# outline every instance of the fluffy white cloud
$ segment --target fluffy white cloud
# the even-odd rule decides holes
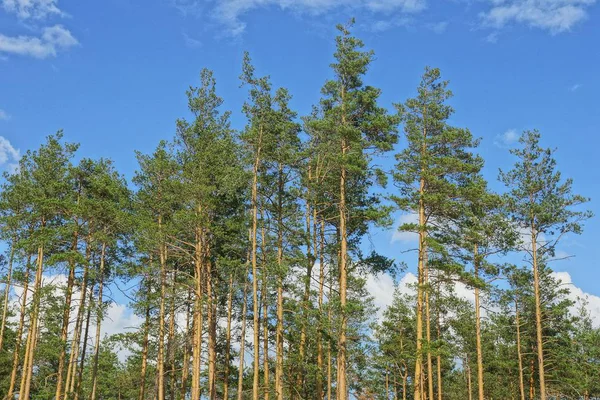
[[[0,110],[0,120],[8,120],[10,119],[10,115],[5,111],[1,109]]]
[[[405,224],[417,224],[419,220],[418,219],[418,214],[414,213],[410,213],[408,214],[402,214],[398,219],[394,227],[394,230],[391,239],[391,243],[397,242],[408,243],[413,243],[418,241],[418,233],[414,232],[402,231],[398,229]]]
[[[65,50],[78,44],[77,39],[73,36],[69,30],[60,25],[55,25],[43,29],[41,37],[29,36],[7,36],[0,33],[0,53],[4,53],[35,57],[36,58],[43,59],[52,56],[56,56],[58,51]]]
[[[220,23],[226,27],[229,34],[233,36],[239,35],[245,30],[246,24],[242,19],[244,15],[253,10],[263,8],[274,7],[299,13],[317,15],[336,10],[362,10],[381,14],[404,13],[416,13],[426,8],[426,0],[219,0],[212,11],[213,17]],[[186,2],[187,6],[192,9],[197,8],[196,2]]]
[[[587,9],[595,3],[595,0],[490,0],[491,8],[487,11],[480,14],[484,25],[496,28],[501,28],[511,23],[518,23],[533,27],[547,30],[554,34],[560,33],[570,30],[573,26],[587,17]]]
[[[20,158],[20,151],[13,146],[7,139],[0,135],[0,167],[8,170],[12,172],[18,167],[18,162]]]
[[[66,15],[58,8],[58,0],[2,0],[2,5],[5,11],[17,15],[18,18],[23,19],[42,19],[53,15],[62,16]]]
[[[514,129],[509,129],[503,133],[496,136],[494,140],[494,144],[499,147],[510,147],[518,141],[519,137],[519,133]]]
[[[568,297],[576,303],[572,308],[571,311],[574,315],[578,315],[578,311],[582,304],[585,304],[587,310],[590,314],[594,327],[600,327],[600,296],[584,292],[582,289],[574,285],[572,281],[572,278],[568,272],[553,272],[552,276],[570,289]]]

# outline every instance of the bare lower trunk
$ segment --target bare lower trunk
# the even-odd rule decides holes
[[[75,385],[74,400],[78,400],[80,393],[82,383],[83,379],[83,372],[84,368],[88,342],[89,332],[91,317],[91,313],[93,298],[94,289],[95,283],[90,287],[88,305],[84,335],[82,339],[83,344],[79,367],[77,373],[77,379]]]
[[[158,400],[164,400],[165,387],[164,386],[164,378],[165,374],[164,367],[164,352],[165,329],[165,306],[167,273],[166,268],[167,257],[166,250],[164,243],[164,239],[162,236],[162,218],[159,214],[158,219],[158,226],[160,237],[159,249],[160,275],[160,291],[159,314],[158,322],[159,326],[157,364],[157,380]]]
[[[10,253],[8,263],[7,280],[5,285],[5,289],[3,299],[3,305],[2,318],[0,328],[0,352],[3,348],[3,342],[6,323],[7,322],[8,306],[10,295],[11,284],[12,276],[12,271],[14,256],[14,247],[17,238],[13,237],[12,242],[10,246]]]
[[[515,298],[515,314],[516,332],[517,336],[516,338],[518,363],[519,373],[519,381],[520,399],[525,400],[525,393],[523,371],[523,365],[521,349],[520,321],[518,301]]]
[[[75,387],[75,376],[77,368],[77,360],[79,352],[81,335],[83,324],[84,314],[86,307],[86,299],[89,268],[87,264],[90,258],[90,253],[89,246],[86,250],[86,264],[84,267],[84,273],[80,289],[80,294],[79,305],[73,337],[67,372],[65,387],[66,392],[65,399],[67,399],[73,394]]]
[[[227,303],[227,321],[226,332],[225,355],[225,368],[223,382],[223,399],[228,399],[228,393],[230,373],[230,357],[231,335],[232,316],[233,308],[233,293],[234,289],[233,284],[233,274],[231,274],[229,280],[229,287]]]
[[[268,400],[270,393],[269,363],[269,340],[268,317],[268,312],[266,280],[266,276],[263,276],[262,298],[263,308],[263,360],[264,400]]]
[[[442,361],[441,356],[438,351],[436,366],[437,366],[437,388],[438,400],[442,400],[443,396],[442,373]],[[438,309],[436,321],[437,321],[437,340],[440,341],[442,340],[441,335],[441,323],[440,318],[439,309]]]
[[[209,400],[216,400],[216,307],[213,296],[212,269],[212,262],[209,260],[206,264],[206,279],[207,301],[207,312],[208,334],[208,396]]]
[[[465,368],[467,383],[468,396],[468,400],[472,400],[472,389],[471,370],[468,356],[466,356],[465,361]]]
[[[205,258],[204,255],[204,239],[202,230],[197,228],[196,233],[195,264],[195,282],[196,286],[195,291],[193,326],[193,339],[192,344],[193,354],[192,377],[191,400],[200,400],[200,379],[202,338],[203,318],[202,308],[203,304],[203,266]],[[200,207],[197,214],[201,214],[201,209]]]
[[[476,316],[475,320],[476,328],[476,340],[477,362],[478,384],[478,400],[484,400],[484,386],[483,365],[483,361],[481,337],[481,321],[480,298],[479,286],[475,286],[474,292],[475,298],[475,308]],[[474,245],[474,268],[475,278],[478,279],[479,265],[478,245]]]
[[[338,345],[338,352],[337,363],[338,367],[337,376],[337,400],[347,400],[348,394],[346,375],[346,337],[347,317],[346,313],[347,291],[347,225],[346,194],[346,178],[347,172],[345,167],[342,167],[340,175],[339,232],[340,230],[340,254],[339,277],[340,304],[341,310],[341,320]],[[346,154],[348,147],[344,139],[342,142],[342,156]]]
[[[102,245],[100,262],[98,298],[96,309],[96,323],[95,346],[91,381],[92,379],[92,390],[90,400],[96,400],[98,381],[98,365],[100,349],[101,331],[101,325],[103,317],[103,298],[104,276],[104,267],[105,259],[106,245],[104,242]]]
[[[189,371],[189,347],[190,325],[191,303],[191,292],[188,292],[188,297],[186,305],[186,325],[184,337],[183,359],[182,370],[181,386],[180,391],[180,398],[183,400],[186,398],[187,390],[187,383]]]
[[[142,347],[142,355],[140,375],[140,383],[139,400],[144,400],[145,396],[146,379],[146,375],[148,352],[149,337],[150,319],[150,304],[147,298],[146,300],[147,304],[146,305],[145,315],[144,332]],[[148,290],[148,295],[150,294]]]
[[[15,386],[19,363],[19,358],[25,319],[27,300],[29,289],[31,255],[29,255],[27,261],[24,282],[22,300],[20,310],[19,324],[16,336],[16,341],[13,356],[13,363],[9,387],[7,394],[7,399],[12,399]]]
[[[533,259],[534,291],[535,301],[536,329],[536,341],[538,365],[539,370],[540,400],[546,400],[545,370],[543,345],[542,326],[541,293],[540,295],[539,267],[537,260],[537,242],[536,231],[532,223],[531,230],[532,253]]]
[[[55,399],[61,399],[63,392],[63,375],[67,349],[68,331],[70,321],[72,293],[75,280],[75,260],[71,259],[69,263],[69,274],[67,282],[67,286],[65,296],[65,300],[60,341],[60,348],[57,372],[57,384],[55,396]],[[71,251],[73,252],[77,251],[78,241],[78,233],[75,231]]]
[[[252,221],[251,244],[251,252],[252,280],[253,284],[252,288],[253,304],[253,334],[254,338],[253,345],[253,392],[252,396],[253,400],[258,400],[259,396],[259,375],[260,371],[259,348],[259,322],[258,293],[257,251],[258,219],[258,179],[259,169],[261,162],[260,155],[261,151],[262,131],[262,127],[260,127],[259,132],[258,144],[253,169],[253,175],[251,201],[252,205]]]
[[[414,400],[422,400],[424,395],[422,385],[423,379],[422,356],[423,328],[423,293],[425,281],[424,276],[425,272],[426,238],[424,229],[425,221],[425,214],[423,198],[424,190],[424,178],[420,179],[420,192],[421,198],[419,204],[419,244],[418,267],[417,309],[416,312],[416,355],[414,381]]]
[[[283,272],[281,271],[283,264],[283,193],[284,189],[283,174],[283,168],[281,162],[279,165],[278,192],[277,251],[278,276],[277,287],[277,308],[276,312],[277,316],[276,329],[276,357],[275,382],[276,400],[283,400],[283,353],[284,349],[283,336],[283,307],[284,303],[283,294]]]
[[[37,341],[36,338],[38,327],[38,321],[41,295],[40,290],[42,283],[44,249],[41,245],[38,249],[37,266],[33,292],[33,307],[30,320],[30,329],[29,329],[24,361],[22,372],[22,376],[19,394],[23,399],[29,399],[30,388],[33,371],[33,363],[36,345]]]
[[[426,329],[427,351],[427,371],[428,393],[428,399],[433,400],[434,398],[434,391],[433,366],[431,348],[431,332],[430,301],[429,274],[429,269],[426,261],[425,263],[425,285],[427,285],[425,292],[425,313]]]
[[[239,360],[238,379],[238,385],[237,400],[244,400],[243,386],[244,366],[245,347],[246,335],[246,328],[247,300],[247,291],[248,287],[247,274],[247,270],[244,276],[243,303],[242,308],[242,323],[241,327],[240,348]]]
[[[167,344],[168,342],[167,352],[170,365],[170,369],[169,373],[170,379],[169,389],[170,395],[170,400],[175,400],[176,394],[176,386],[175,347],[175,322],[176,312],[175,301],[177,278],[177,274],[175,271],[172,276],[170,307],[169,326]]]
[[[317,330],[317,365],[316,388],[316,395],[319,400],[323,399],[323,345],[322,340],[323,318],[322,314],[323,310],[324,284],[325,277],[324,262],[324,221],[321,219],[319,249],[319,293],[318,297],[319,319]],[[316,212],[315,210],[314,219],[316,223]],[[315,239],[316,237],[316,228],[315,230]]]

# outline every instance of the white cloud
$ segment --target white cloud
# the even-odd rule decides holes
[[[0,110],[0,120],[9,120],[11,117],[7,112],[1,109]]]
[[[12,146],[9,140],[1,136],[0,135],[0,169],[5,169],[10,172],[14,172],[18,168],[18,164],[20,157],[20,151]]]
[[[518,141],[519,137],[519,133],[514,129],[509,129],[503,133],[496,136],[494,140],[494,144],[499,147],[509,147]]]
[[[274,7],[303,14],[318,15],[335,10],[359,10],[388,15],[394,13],[416,13],[426,8],[426,0],[219,0],[212,11],[213,18],[226,27],[229,35],[236,36],[242,33],[246,27],[246,23],[241,19],[248,12],[262,8]],[[187,7],[194,5],[198,2],[187,2]]]
[[[182,33],[183,37],[186,45],[187,46],[191,48],[196,48],[201,46],[202,44],[202,42],[201,41],[190,36],[187,33],[183,32]]]
[[[395,225],[395,226],[390,243],[398,242],[411,243],[418,241],[418,233],[416,232],[400,231],[399,229],[402,225],[407,224],[418,224],[418,214],[414,213],[408,214],[402,214]]]
[[[43,19],[54,15],[59,16],[63,16],[67,15],[58,8],[58,0],[2,0],[2,6],[6,12],[14,14],[19,18],[24,20],[27,19]]]
[[[501,28],[511,23],[519,23],[531,27],[547,30],[554,34],[568,31],[575,25],[583,20],[587,17],[587,8],[594,4],[596,0],[490,0],[491,10],[479,14],[482,20],[484,25],[496,28]]]
[[[497,43],[499,35],[500,34],[496,31],[487,35],[484,40],[489,43],[493,43],[491,44]]]
[[[73,36],[69,30],[60,25],[55,25],[43,29],[41,37],[27,36],[17,36],[11,37],[0,34],[0,53],[4,53],[35,57],[36,58],[43,59],[52,56],[56,56],[58,51],[65,50],[78,44],[77,39]]]
[[[571,313],[578,316],[578,311],[584,301],[586,304],[586,309],[590,314],[594,327],[600,327],[600,296],[595,295],[585,292],[580,288],[574,285],[572,281],[572,278],[568,272],[553,272],[552,276],[564,285],[568,286],[570,291],[568,297],[576,303],[571,309]]]

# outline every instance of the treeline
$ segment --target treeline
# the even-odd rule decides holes
[[[322,100],[303,118],[290,108],[291,94],[257,74],[246,53],[240,78],[248,96],[243,108],[248,124],[240,133],[230,127],[230,112],[223,110],[212,72],[203,69],[199,85],[186,91],[191,118],[177,120],[175,138],[160,143],[152,154],[136,154],[139,167],[130,187],[108,159],[75,161],[78,145],[65,142],[60,131],[38,149],[25,153],[16,172],[5,175],[0,198],[1,235],[7,252],[2,261],[4,290],[0,339],[0,392],[5,398],[36,399],[388,399],[588,399],[600,397],[600,335],[582,301],[576,311],[567,288],[554,278],[549,267],[560,239],[579,232],[591,213],[581,207],[588,199],[571,193],[572,180],[562,178],[549,149],[541,147],[538,131],[524,131],[513,154],[517,163],[498,177],[507,187],[503,194],[492,193],[482,175],[484,160],[476,153],[479,142],[469,130],[449,125],[451,93],[437,68],[426,68],[414,97],[394,106],[394,113],[379,104],[380,90],[362,81],[374,57],[350,31],[351,25],[339,27],[331,78],[322,86]],[[412,288],[397,288],[392,304],[379,320],[365,282],[375,274],[397,274],[403,266],[361,245],[371,226],[392,227],[392,211],[415,215],[415,221],[398,227],[419,237],[413,260],[419,274]],[[114,335],[101,335],[114,297],[127,298],[141,324]],[[394,167],[386,171],[375,164],[384,153],[393,151],[400,141]],[[459,286],[473,293],[474,303],[456,292]]]

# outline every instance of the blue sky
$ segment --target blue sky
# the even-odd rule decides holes
[[[26,150],[38,147],[47,135],[64,128],[67,140],[81,143],[80,156],[112,158],[121,172],[131,178],[136,167],[134,151],[150,152],[160,140],[173,137],[175,118],[187,116],[185,88],[198,83],[199,71],[205,66],[215,71],[219,94],[225,98],[225,107],[233,111],[233,125],[240,129],[245,122],[240,111],[246,93],[238,85],[243,50],[249,50],[259,74],[270,74],[275,86],[286,86],[294,96],[292,105],[303,116],[319,98],[320,87],[330,74],[336,24],[357,17],[355,32],[377,55],[366,81],[383,89],[382,104],[387,107],[413,96],[424,66],[440,67],[455,94],[452,104],[457,111],[451,123],[470,128],[475,135],[484,138],[479,152],[487,159],[486,174],[494,182],[499,168],[508,168],[513,161],[507,151],[521,130],[537,128],[542,132],[544,145],[559,148],[556,156],[564,176],[575,178],[575,191],[593,198],[590,208],[600,214],[598,203],[600,196],[597,128],[600,124],[599,82],[596,71],[600,70],[600,10],[596,0],[301,0],[156,0],[152,1],[110,0],[99,2],[61,0],[0,0],[0,163],[5,170]],[[576,285],[586,292],[600,295],[596,283],[600,277],[594,250],[600,231],[600,224],[596,218],[588,223],[583,236],[566,238],[559,250],[577,257],[555,264],[555,269],[568,272]],[[399,256],[401,250],[411,246],[410,241],[387,232],[373,232],[376,248],[389,256]]]

